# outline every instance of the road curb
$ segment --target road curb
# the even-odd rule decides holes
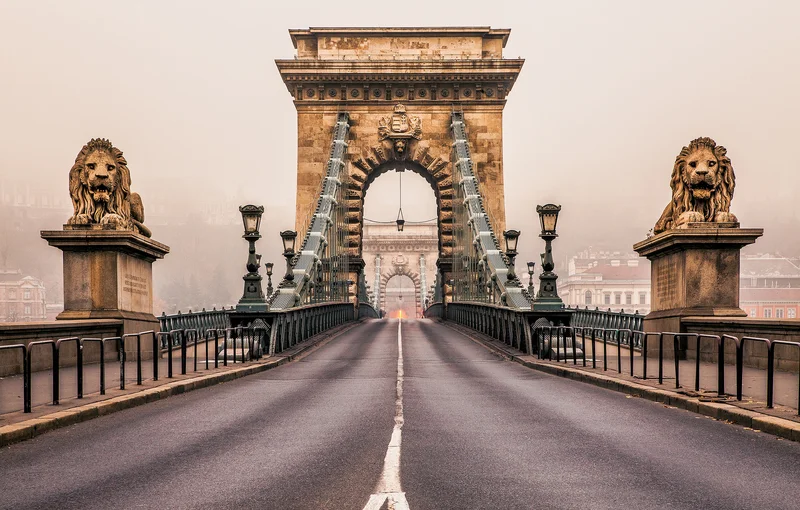
[[[480,334],[445,321],[440,321],[445,325],[461,333],[504,358],[518,363],[528,368],[553,375],[586,383],[660,403],[720,420],[725,421],[794,441],[800,442],[800,423],[742,408],[730,404],[711,402],[703,402],[698,398],[680,394],[668,389],[661,389],[571,367],[556,365],[521,356],[500,345],[495,341],[484,337]]]
[[[113,413],[195,390],[234,380],[268,370],[302,358],[309,354],[329,341],[358,325],[362,321],[354,321],[353,323],[335,330],[330,334],[320,334],[318,338],[305,342],[285,356],[269,358],[263,362],[219,373],[205,375],[173,382],[129,394],[114,397],[110,399],[60,411],[14,424],[0,427],[0,447],[27,440],[56,429],[65,427]]]

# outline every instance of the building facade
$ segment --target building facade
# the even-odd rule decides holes
[[[650,284],[650,262],[640,258],[635,254],[615,252],[591,251],[584,251],[572,257],[568,263],[568,274],[559,278],[558,285],[559,295],[567,306],[584,308],[631,312],[636,311],[641,314],[649,314],[651,301]]]
[[[800,260],[767,254],[743,256],[741,260],[740,285],[740,306],[750,317],[782,319],[794,319],[800,317]]]
[[[27,322],[47,320],[47,310],[45,286],[41,280],[30,276],[23,276],[20,270],[0,270],[0,322]]]
[[[383,310],[390,316],[395,309],[402,309],[405,317],[421,317],[426,300],[430,298],[429,289],[435,280],[437,268],[436,263],[439,255],[437,222],[406,223],[403,232],[398,232],[394,222],[387,224],[370,222],[366,220],[364,224],[362,257],[365,263],[364,274],[376,309]],[[406,276],[413,284],[413,297],[400,282]]]

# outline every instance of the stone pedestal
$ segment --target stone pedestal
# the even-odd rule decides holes
[[[735,225],[712,223],[689,223],[688,228],[668,230],[634,245],[634,250],[651,261],[651,311],[645,318],[645,331],[681,332],[681,318],[689,316],[743,317],[747,314],[739,308],[740,248],[755,242],[763,233],[763,229],[729,228]]]
[[[131,231],[103,230],[98,228],[74,230],[42,231],[41,237],[63,252],[64,292],[64,311],[57,316],[57,320],[94,319],[121,319],[124,323],[124,334],[150,330],[159,331],[159,322],[153,314],[152,263],[164,257],[169,251],[168,246]]]

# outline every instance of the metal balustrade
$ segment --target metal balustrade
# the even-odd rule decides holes
[[[356,319],[357,312],[352,303],[333,303],[312,304],[290,309],[274,314],[266,314],[267,317],[272,319],[272,324],[269,345],[269,354],[273,355],[284,351],[313,336],[332,328]]]
[[[161,331],[170,331],[180,329],[194,329],[204,335],[208,330],[221,329],[230,327],[229,312],[224,307],[220,310],[214,309],[207,311],[204,307],[202,311],[192,312],[190,309],[188,313],[184,314],[179,311],[177,314],[167,315],[164,313],[158,317]],[[232,306],[230,310],[234,309]]]
[[[779,344],[797,349],[800,356],[800,343],[745,336],[741,338],[730,335],[721,335],[669,332],[647,332],[625,328],[608,328],[588,326],[539,326],[532,329],[534,350],[540,359],[568,363],[596,368],[599,355],[603,371],[609,371],[608,344],[615,347],[616,369],[618,373],[623,374],[623,357],[627,361],[629,376],[646,380],[657,379],[659,385],[664,383],[668,369],[665,365],[665,349],[671,349],[672,372],[676,389],[682,388],[680,380],[681,356],[684,349],[681,340],[695,339],[694,381],[694,391],[700,391],[701,365],[701,347],[704,341],[716,347],[717,353],[716,367],[717,396],[726,397],[725,362],[726,345],[735,348],[736,357],[734,365],[736,374],[735,397],[740,402],[743,398],[744,348],[747,343],[763,343],[767,346],[768,359],[765,374],[766,404],[768,408],[774,408],[775,362],[775,349]],[[558,345],[566,338],[570,337],[574,340],[578,336],[582,336],[585,344],[591,345],[592,358],[587,360],[585,348],[580,356],[573,350],[572,356],[560,357],[556,348],[556,359],[552,357],[552,344]],[[798,412],[800,416],[800,361],[798,361]],[[648,376],[648,366],[656,362],[657,376]],[[637,353],[642,364],[637,374],[634,359]],[[653,349],[657,349],[657,356],[651,357]],[[599,315],[588,315],[593,321]],[[598,346],[602,346],[602,351],[598,352]]]
[[[623,310],[619,312],[612,312],[610,309],[601,311],[598,307],[591,311],[588,307],[582,309],[575,307],[575,312],[571,321],[571,325],[575,327],[610,328],[637,330],[639,331],[643,330],[644,316],[636,311],[632,313],[628,313]],[[569,310],[574,308],[567,307]]]
[[[533,348],[531,333],[525,313],[503,306],[478,303],[466,303],[454,302],[447,304],[445,309],[446,319],[475,330],[483,334],[526,353],[533,353]]]
[[[99,364],[100,375],[99,394],[106,395],[106,343],[115,344],[118,350],[119,380],[119,390],[125,390],[127,361],[125,342],[130,339],[136,341],[136,385],[142,385],[145,378],[141,361],[141,343],[148,337],[156,356],[152,364],[152,380],[158,381],[161,346],[167,346],[168,358],[168,378],[173,378],[173,346],[180,346],[180,366],[182,375],[188,372],[188,346],[193,345],[193,371],[198,372],[198,344],[205,342],[205,367],[203,371],[219,367],[217,353],[220,349],[224,353],[223,366],[228,366],[228,345],[234,350],[233,363],[243,363],[246,357],[252,360],[260,359],[269,349],[269,327],[238,327],[234,328],[208,328],[202,336],[197,329],[177,329],[167,332],[146,331],[117,337],[99,338],[81,338],[73,337],[54,340],[33,341],[29,343],[0,346],[0,350],[19,350],[21,354],[23,393],[23,413],[30,413],[32,408],[32,367],[35,357],[48,356],[52,363],[52,405],[60,404],[61,373],[60,368],[60,352],[64,344],[75,344],[77,355],[76,371],[77,385],[77,399],[83,399],[86,394],[83,382],[85,366],[83,351],[86,345],[98,344],[100,353]],[[321,318],[316,325],[340,324],[345,318],[343,311],[332,309],[342,304],[317,306],[323,308],[317,312],[305,312],[308,318]],[[214,342],[213,359],[210,358],[209,345]],[[320,329],[307,327],[305,332]],[[351,312],[350,320],[352,320],[352,306],[346,305]]]

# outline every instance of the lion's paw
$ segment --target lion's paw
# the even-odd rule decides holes
[[[678,218],[676,224],[676,228],[687,228],[686,224],[690,223],[699,222],[704,222],[705,220],[704,216],[700,213],[695,211],[684,211]]]
[[[114,230],[127,230],[126,223],[122,216],[115,214],[107,214],[101,219],[100,223],[103,229]]]
[[[715,222],[722,223],[738,223],[738,220],[734,214],[729,212],[718,212],[715,217]]]
[[[87,214],[77,214],[70,218],[69,218],[67,223],[70,225],[90,225],[92,221],[90,216]]]

